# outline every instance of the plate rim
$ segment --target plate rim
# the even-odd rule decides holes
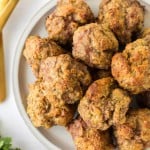
[[[29,21],[26,25],[20,36],[15,48],[15,52],[13,56],[13,66],[11,71],[12,75],[12,86],[13,94],[15,99],[15,103],[19,112],[19,113],[25,124],[34,137],[43,145],[47,148],[50,149],[57,150],[61,150],[61,149],[50,141],[39,132],[33,125],[30,120],[28,116],[21,100],[22,99],[21,97],[19,85],[19,67],[20,63],[19,63],[21,58],[22,52],[22,50],[24,46],[24,44],[23,44],[28,36],[31,32],[33,28],[39,20],[45,14],[52,8],[56,6],[57,0],[52,0],[50,1],[49,1],[40,8],[37,11]]]

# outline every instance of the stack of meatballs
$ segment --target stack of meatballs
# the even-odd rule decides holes
[[[24,55],[33,72],[36,77],[36,81],[29,86],[29,93],[27,99],[27,112],[34,126],[39,127],[49,128],[55,125],[65,126],[72,136],[77,150],[112,150],[117,147],[120,150],[143,150],[150,146],[150,56],[150,29],[143,29],[144,19],[144,7],[136,0],[102,0],[99,9],[99,13],[96,19],[88,5],[84,0],[59,0],[55,10],[46,18],[46,28],[49,36],[45,38],[37,36],[30,36],[25,43]]]

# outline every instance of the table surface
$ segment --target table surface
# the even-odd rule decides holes
[[[12,89],[12,77],[13,61],[13,57],[15,53],[15,50],[17,42],[20,37],[22,32],[24,29],[26,25],[32,17],[48,0],[36,1],[38,0],[20,0],[16,8],[10,17],[4,29],[3,34],[4,40],[5,56],[5,60],[7,84],[7,98],[5,102],[1,104],[0,105],[0,135],[3,136],[7,136],[12,137],[13,141],[13,146],[15,147],[19,147],[23,150],[46,150],[46,148],[34,137],[25,124],[18,111],[16,106],[14,97]]]
[[[4,29],[3,35],[4,37],[5,58],[6,73],[7,83],[7,98],[5,102],[0,105],[0,135],[12,137],[14,147],[19,147],[23,150],[46,150],[46,149],[31,133],[25,124],[18,111],[15,103],[14,96],[12,90],[12,77],[13,61],[13,57],[15,53],[15,49],[17,42],[20,37],[22,32],[24,29],[26,25],[32,17],[45,3],[49,1],[50,0],[44,0],[40,1],[34,0],[20,0],[15,10],[10,17]],[[148,0],[144,0],[148,2],[150,1]]]

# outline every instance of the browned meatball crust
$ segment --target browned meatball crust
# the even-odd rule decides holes
[[[41,37],[37,36],[31,36],[26,40],[24,52],[23,53],[28,63],[32,68],[32,70],[36,77],[38,77],[40,64],[42,60],[43,60],[48,57],[55,56],[59,55],[64,53],[64,50],[54,42],[48,39],[49,38],[44,38],[42,39]]]
[[[72,42],[72,37],[75,30],[80,26],[93,21],[94,20],[94,16],[90,8],[86,3],[84,0],[60,0],[58,3],[56,8],[54,12],[49,15],[46,21],[46,27],[49,34],[49,38],[60,43],[61,44],[65,44],[69,42]]]
[[[113,145],[111,143],[110,137],[108,131],[104,132],[100,132],[99,130],[88,128],[85,122],[80,118],[77,119],[73,121],[75,122],[73,122],[68,125],[68,129],[71,134],[75,144],[77,150],[113,150]]]
[[[106,27],[103,25],[99,25],[95,23],[91,23],[91,24],[86,25],[78,28],[75,32],[73,38],[73,52],[72,52],[74,57],[81,60],[91,67],[95,67],[101,69],[107,69],[110,67],[111,61],[112,56],[114,52],[117,52],[118,48],[118,42],[115,37],[113,33]]]
[[[125,89],[126,89],[135,94],[137,94],[145,91],[150,90],[150,36],[145,36],[147,37],[143,39],[139,39],[134,42],[127,45],[125,49],[122,53],[117,53],[117,54],[113,56],[112,61],[112,69],[111,67],[113,77],[118,81],[119,85]]]
[[[145,38],[146,36],[150,36],[150,28],[145,28],[142,32],[139,37],[141,38]]]
[[[98,15],[99,21],[100,23],[104,23],[113,31],[120,43],[124,45],[127,43],[131,42],[133,35],[135,36],[135,34],[141,32],[142,28],[143,28],[144,18],[144,7],[136,0],[102,0],[102,2],[100,6],[99,17]]]
[[[121,124],[125,122],[126,118],[125,116],[129,106],[129,104],[131,100],[126,91],[123,90],[116,87],[114,80],[110,77],[106,78],[100,79],[91,84],[87,91],[85,95],[81,100],[79,105],[78,108],[79,113],[83,119],[87,124],[90,127],[102,130],[106,130],[112,125],[117,124]]]
[[[119,125],[115,127],[115,136],[116,136],[119,147],[119,150],[144,150],[145,148],[150,146],[150,110],[148,109],[140,109],[136,110],[131,110],[129,114],[128,115],[126,123]]]
[[[30,84],[29,93],[29,94],[27,98],[27,112],[32,122],[35,127],[41,127],[48,128],[54,125],[62,125],[64,126],[72,119],[74,114],[74,110],[73,106],[70,106],[64,103],[64,101],[57,98],[50,93],[47,93],[50,95],[46,95],[44,94],[42,85],[40,81],[38,81],[31,85]]]
[[[43,83],[45,87],[54,93],[58,98],[63,100],[67,103],[74,103],[82,98],[83,94],[83,87],[85,87],[89,85],[91,81],[91,77],[85,65],[78,62],[69,55],[67,54],[62,54],[62,55],[51,57],[48,58],[41,63],[40,72],[40,76],[43,80],[44,83]]]

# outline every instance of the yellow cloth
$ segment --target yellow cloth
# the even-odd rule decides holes
[[[0,0],[0,102],[2,102],[6,97],[6,90],[5,75],[4,60],[4,52],[3,45],[2,34],[2,30],[8,18],[15,7],[17,3],[20,0]]]

